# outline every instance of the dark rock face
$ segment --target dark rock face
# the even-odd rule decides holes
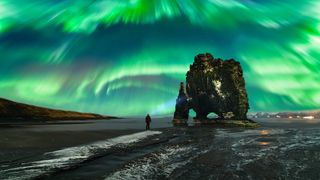
[[[174,116],[174,119],[188,119],[189,113],[189,104],[187,94],[186,96],[184,89],[184,85],[182,81],[180,84],[179,94],[176,100],[176,104]]]
[[[243,76],[243,72],[240,63],[232,59],[230,60],[214,59],[211,54],[207,53],[208,54],[200,54],[195,57],[194,62],[190,67],[190,69],[187,73],[186,82],[187,80],[186,89],[188,97],[189,108],[192,108],[196,113],[196,119],[206,119],[208,114],[212,112],[218,115],[220,119],[247,119],[246,113],[247,114],[249,107],[247,95],[245,87],[245,82]]]

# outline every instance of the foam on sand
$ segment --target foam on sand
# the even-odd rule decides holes
[[[130,146],[130,144],[138,142],[148,137],[149,136],[161,134],[163,132],[157,131],[145,131],[142,132],[131,134],[96,142],[91,144],[84,145],[67,148],[51,152],[45,153],[43,158],[41,160],[25,163],[20,164],[20,166],[3,170],[0,171],[0,179],[4,178],[11,179],[29,179],[39,177],[43,175],[52,173],[63,169],[67,169],[75,165],[85,161],[89,159],[93,158],[102,152],[104,152],[112,147],[119,145],[124,146]]]
[[[200,149],[196,147],[190,146],[192,145],[186,146],[182,146],[176,145],[174,146],[169,146],[164,148],[159,151],[154,152],[148,155],[136,160],[129,163],[120,169],[119,169],[106,177],[105,176],[105,180],[112,180],[117,179],[121,180],[132,179],[168,179],[173,172],[178,168],[182,167],[191,162],[193,159],[198,157],[199,155],[207,152],[207,149]]]

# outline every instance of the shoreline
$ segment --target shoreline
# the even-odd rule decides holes
[[[249,119],[242,120],[224,119],[206,119],[202,120],[198,119],[193,119],[193,123],[195,126],[210,125],[225,126],[232,127],[236,127],[253,128],[257,128],[261,126],[259,123],[253,120]],[[174,119],[172,120],[173,124],[178,125],[188,124],[188,120],[184,119]]]
[[[94,121],[112,120],[119,119],[124,119],[120,117],[104,117],[102,118],[85,118],[75,119],[71,118],[61,119],[6,119],[0,118],[0,128],[1,126],[20,125],[41,125],[60,124],[75,124],[90,123],[94,123]]]
[[[0,132],[0,142],[1,146],[0,159],[1,159],[0,163],[9,163],[17,161],[21,159],[31,158],[48,152],[57,150],[69,147],[77,146],[90,143],[104,140],[120,136],[141,132],[141,130],[133,129],[120,130],[116,129],[112,130],[92,130],[70,131],[16,131],[13,133],[8,133],[11,128],[7,128],[7,132],[4,128]]]
[[[103,119],[102,120],[68,121],[24,122],[0,123],[0,142],[1,146],[0,157],[0,164],[4,163],[8,163],[10,164],[20,160],[32,158],[43,154],[47,152],[55,151],[64,148],[78,146],[121,136],[145,131],[144,120],[138,119],[131,123],[126,119]],[[156,121],[161,122],[162,120],[155,119],[153,126],[151,126],[151,130],[159,130],[161,131],[170,126],[169,124],[164,129],[165,122],[160,125],[156,125]]]

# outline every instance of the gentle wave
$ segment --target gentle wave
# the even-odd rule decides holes
[[[128,164],[124,167],[109,175],[104,180],[111,180],[142,179],[158,179],[169,178],[172,173],[178,168],[182,167],[189,163],[195,158],[202,154],[207,152],[209,150],[200,150],[196,147],[190,146],[184,146],[174,145],[176,146],[166,147],[159,151],[151,154]]]
[[[95,157],[99,152],[104,151],[118,145],[125,145],[129,146],[130,144],[135,143],[144,139],[149,136],[161,134],[163,132],[157,131],[146,131],[142,132],[136,133],[130,135],[126,135],[101,141],[86,145],[72,147],[50,152],[44,154],[44,159],[32,162],[23,163],[18,167],[8,169],[0,171],[0,179],[13,179],[17,180],[28,179],[39,177],[43,175],[52,173],[60,170],[69,168],[75,165]]]

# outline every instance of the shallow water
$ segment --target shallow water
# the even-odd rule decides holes
[[[48,152],[12,163],[4,163],[0,165],[0,179],[29,179],[33,178],[58,179],[320,179],[320,125],[318,120],[307,122],[299,120],[290,120],[270,119],[258,120],[262,126],[256,129],[230,128],[218,128],[206,126],[198,127],[191,126],[185,127],[172,127],[168,118],[153,122],[153,128],[161,127],[161,129],[132,134],[104,140]],[[53,131],[57,128],[60,132],[62,127],[71,130],[83,130],[87,128],[91,130],[94,126],[102,128],[101,123],[106,129],[119,127],[124,129],[129,128],[144,129],[143,120],[135,119],[129,119],[120,121],[113,120],[97,123],[93,123],[89,126],[81,124],[72,129],[71,125],[46,125],[41,131],[48,130]],[[36,127],[20,127],[21,129],[35,131]],[[18,130],[13,127],[13,131]]]

